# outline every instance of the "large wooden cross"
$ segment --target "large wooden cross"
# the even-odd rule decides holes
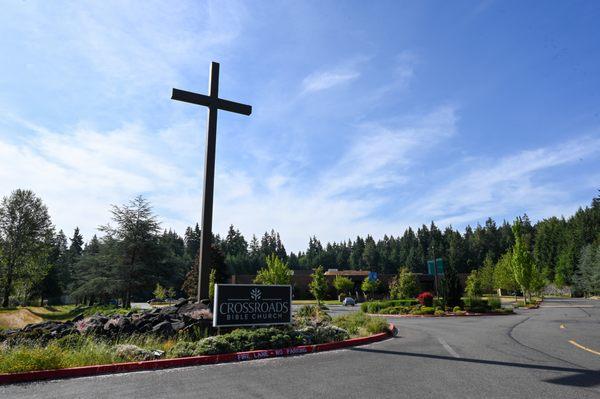
[[[209,96],[173,88],[172,99],[208,107],[208,115],[206,145],[202,217],[201,240],[199,258],[198,283],[198,291],[197,302],[209,298],[209,279],[211,264],[212,221],[213,205],[214,183],[217,114],[219,109],[250,116],[252,110],[251,106],[222,99],[218,97],[219,75],[219,63],[212,61],[210,70],[209,85]]]

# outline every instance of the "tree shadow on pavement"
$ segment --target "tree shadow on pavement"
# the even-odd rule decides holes
[[[574,373],[571,375],[548,379],[543,381],[555,384],[566,385],[580,387],[592,387],[600,385],[600,370],[591,370],[580,368],[563,367],[546,365],[518,363],[479,359],[465,358],[458,358],[449,356],[429,354],[405,352],[377,349],[357,347],[348,349],[352,351],[375,353],[403,356],[445,360],[468,363],[483,364],[512,367]]]

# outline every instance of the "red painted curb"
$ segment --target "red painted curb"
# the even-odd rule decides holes
[[[408,318],[437,318],[460,317],[469,317],[492,316],[505,316],[514,315],[517,313],[469,313],[467,314],[452,314],[436,315],[428,314],[424,315],[402,314],[367,314],[368,316],[381,317]]]
[[[5,384],[43,380],[69,378],[88,376],[110,373],[118,373],[147,370],[151,370],[198,365],[204,365],[240,361],[289,356],[326,351],[367,344],[380,341],[394,334],[394,325],[390,323],[390,331],[365,337],[349,339],[344,341],[313,345],[308,345],[279,349],[272,349],[214,355],[196,356],[192,357],[109,364],[68,368],[51,370],[44,370],[16,373],[0,374],[0,384]]]

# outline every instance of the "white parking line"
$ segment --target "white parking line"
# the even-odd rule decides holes
[[[437,338],[440,343],[452,356],[456,358],[460,358],[460,357],[456,351],[444,340],[441,338],[439,337]]]

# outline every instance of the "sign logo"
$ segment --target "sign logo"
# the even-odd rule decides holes
[[[291,285],[222,284],[216,284],[213,311],[213,327],[221,327],[288,324],[292,322]]]
[[[250,295],[251,299],[255,300],[259,300],[261,297],[261,291],[257,288],[255,288],[250,291]]]

